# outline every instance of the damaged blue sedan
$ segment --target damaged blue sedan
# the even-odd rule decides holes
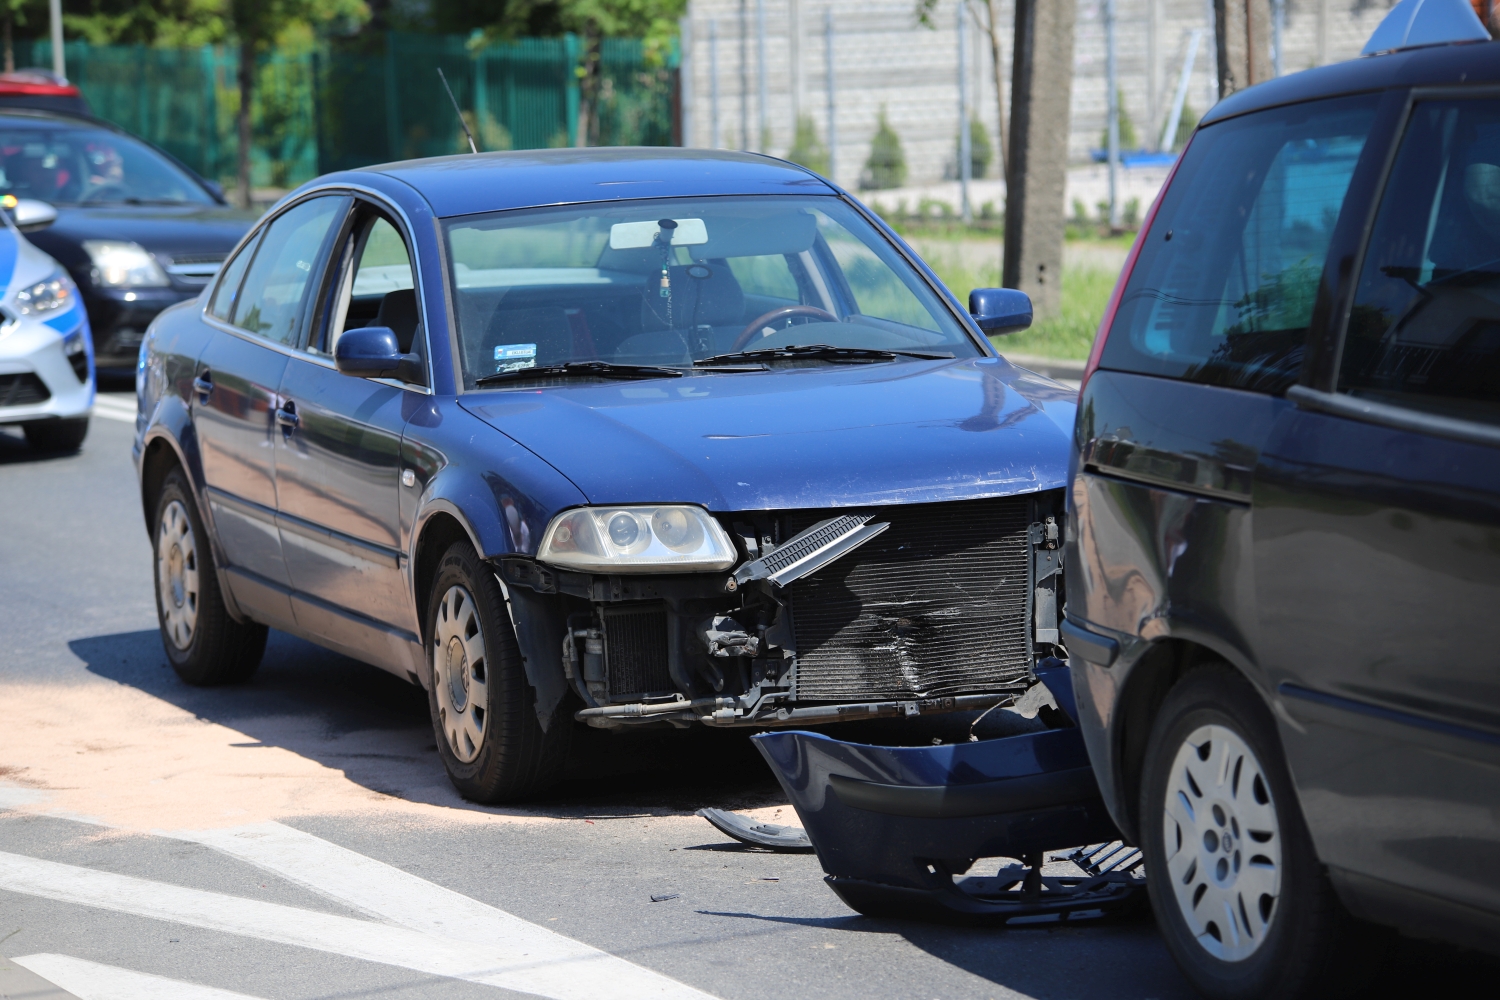
[[[140,355],[137,457],[165,651],[182,679],[198,685],[242,681],[257,668],[271,626],[388,670],[427,689],[440,755],[455,786],[468,798],[493,803],[533,794],[558,777],[574,726],[796,726],[985,709],[1034,685],[1036,664],[1058,650],[1059,548],[1074,393],[997,355],[986,336],[1028,326],[1031,303],[1015,290],[976,289],[965,310],[894,233],[849,195],[802,168],[765,157],[720,152],[616,149],[500,153],[399,163],[325,176],[288,195],[247,237],[199,299],[166,311],[150,328]]]

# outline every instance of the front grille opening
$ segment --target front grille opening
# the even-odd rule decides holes
[[[800,703],[939,697],[1018,687],[1032,668],[1027,626],[1030,548],[1027,536],[1031,515],[1028,496],[866,509],[875,522],[889,522],[892,527],[847,556],[791,586],[797,652],[796,697]],[[829,516],[829,511],[800,511],[788,516],[788,533],[794,534]]]
[[[605,607],[602,614],[609,699],[614,702],[627,702],[677,694],[669,669],[667,610],[662,604]]]
[[[43,381],[34,373],[26,372],[6,375],[0,375],[0,407],[35,405],[44,402],[50,398],[50,392]]]

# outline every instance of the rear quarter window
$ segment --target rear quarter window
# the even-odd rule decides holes
[[[1373,118],[1376,94],[1271,109],[1209,126],[1195,136],[1148,232],[1101,357],[1100,367],[1277,393],[1295,380],[1303,358],[1309,325],[1331,237]]]

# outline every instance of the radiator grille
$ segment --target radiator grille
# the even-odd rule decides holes
[[[603,610],[609,693],[611,701],[630,701],[649,696],[675,693],[676,687],[671,678],[668,666],[667,617],[665,607],[654,605],[646,607],[610,607]]]
[[[871,523],[888,522],[892,527],[854,552],[791,586],[798,659],[797,700],[810,702],[931,697],[983,692],[1012,686],[1030,670],[1026,620],[1030,546],[1027,537],[1029,513],[1027,496],[950,503],[874,508]],[[787,529],[793,534],[830,515],[823,510],[790,514]]]
[[[28,372],[0,376],[0,407],[30,405],[43,402],[50,398],[50,393],[46,386],[36,374]]]

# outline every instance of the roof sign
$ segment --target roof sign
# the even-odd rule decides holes
[[[1488,41],[1491,37],[1467,0],[1401,0],[1376,28],[1360,54],[1369,55],[1400,49],[1465,41]]]

